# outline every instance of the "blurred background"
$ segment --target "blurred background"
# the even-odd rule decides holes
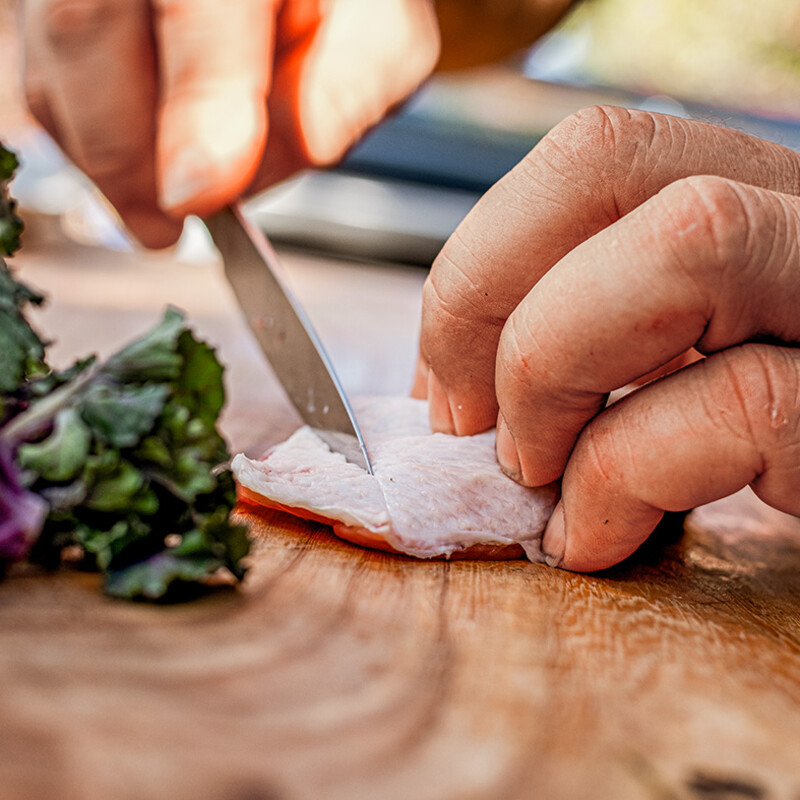
[[[659,92],[702,103],[772,115],[798,116],[800,94],[800,4],[793,0],[702,0],[593,0],[581,7],[563,27],[578,52],[579,72],[585,80],[630,88],[645,93]]]
[[[470,29],[472,54],[490,61],[482,66],[440,70],[413,99],[359,143],[339,170],[304,173],[252,201],[249,211],[277,242],[346,256],[428,265],[442,244],[483,191],[518,161],[550,128],[574,110],[599,102],[649,109],[731,125],[794,148],[800,147],[800,3],[793,0],[592,0],[577,4],[548,35],[500,60],[491,61],[494,43],[506,34],[515,42],[521,35],[513,11],[516,2],[489,3],[486,29]],[[0,1],[0,135],[20,152],[25,166],[14,190],[29,213],[57,217],[70,236],[118,249],[129,245],[91,187],[67,164],[25,113],[20,91],[20,55],[13,0]],[[440,0],[440,5],[458,28],[460,8],[468,8],[472,0]],[[443,67],[461,66],[474,60],[468,52],[447,51]]]

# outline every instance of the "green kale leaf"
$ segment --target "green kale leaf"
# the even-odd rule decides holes
[[[0,144],[0,255],[11,255],[18,249],[20,236],[23,228],[22,221],[16,213],[16,204],[9,194],[8,185],[18,165],[18,161],[15,155]]]
[[[89,561],[104,574],[108,593],[126,597],[160,598],[172,593],[172,585],[199,582],[223,568],[239,579],[245,573],[241,564],[249,545],[245,530],[228,522],[236,488],[224,465],[228,459],[227,448],[215,425],[224,400],[221,367],[212,349],[189,332],[179,311],[168,309],[159,325],[136,342],[102,362],[88,362],[0,429],[0,435],[16,452],[24,486],[49,501],[50,512],[30,558],[45,564],[57,564],[64,546],[81,545]]]
[[[4,549],[0,541],[0,560],[25,556],[46,566],[58,566],[65,548],[82,551],[84,564],[101,572],[109,595],[152,600],[177,598],[185,587],[201,585],[221,570],[240,581],[250,545],[246,529],[229,521],[236,494],[233,480],[226,466],[230,455],[216,425],[225,400],[222,368],[212,348],[195,338],[179,311],[169,308],[157,326],[103,362],[88,358],[63,371],[50,370],[44,359],[45,345],[24,318],[27,305],[42,302],[42,297],[19,282],[0,258],[0,450],[6,465],[0,480],[4,502],[0,510],[0,529],[9,546]],[[0,145],[0,251],[8,253],[17,247],[20,226],[6,188],[17,160]]]
[[[15,406],[24,401],[17,391],[21,383],[31,376],[45,372],[44,360],[44,344],[28,323],[24,315],[27,306],[31,304],[37,305],[43,302],[42,296],[23,284],[17,281],[2,256],[11,255],[18,249],[22,223],[16,212],[16,202],[9,196],[8,185],[18,164],[16,156],[0,144],[0,423],[9,416]]]

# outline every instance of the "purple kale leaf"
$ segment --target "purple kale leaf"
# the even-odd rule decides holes
[[[25,557],[41,531],[48,509],[46,502],[37,495],[24,488],[21,484],[9,449],[0,441],[0,562],[17,560]]]

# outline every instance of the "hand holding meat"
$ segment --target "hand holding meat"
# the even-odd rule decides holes
[[[428,394],[433,429],[467,435],[498,424],[497,457],[506,472],[524,485],[544,485],[562,476],[562,499],[545,532],[544,547],[552,562],[581,572],[608,567],[628,556],[649,536],[665,510],[683,510],[728,495],[749,483],[763,500],[781,510],[800,514],[800,316],[800,157],[787,149],[736,132],[686,120],[612,108],[592,108],[565,120],[481,200],[440,253],[426,285],[417,394]],[[644,386],[606,408],[609,394],[656,371],[691,349],[707,357]]]
[[[433,67],[438,54],[438,32],[430,0],[284,0],[192,0],[27,0],[25,6],[26,90],[31,110],[77,165],[89,175],[117,209],[131,232],[147,246],[165,246],[176,241],[187,213],[209,214],[247,190],[264,187],[307,165],[332,163],[391,106],[411,92]]]

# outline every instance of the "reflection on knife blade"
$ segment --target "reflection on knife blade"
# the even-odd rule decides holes
[[[306,315],[281,278],[277,257],[262,232],[246,220],[236,203],[206,220],[206,225],[224,261],[225,272],[254,335],[300,416],[334,451],[342,453],[349,461],[372,473],[366,448],[354,415],[328,357]]]

